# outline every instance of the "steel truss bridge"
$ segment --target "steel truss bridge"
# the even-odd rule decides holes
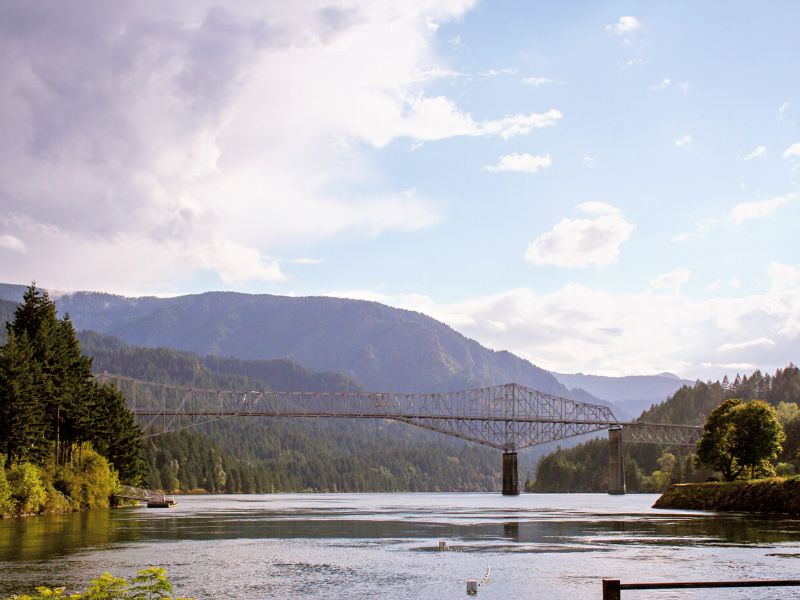
[[[155,383],[118,375],[104,373],[97,376],[100,382],[113,384],[123,393],[128,407],[139,419],[145,436],[149,437],[234,417],[327,417],[395,420],[498,449],[503,451],[503,494],[518,494],[517,450],[604,430],[609,430],[611,493],[625,493],[622,441],[692,446],[699,439],[700,427],[620,422],[609,407],[579,402],[531,389],[514,383],[463,391],[430,393],[239,391],[207,389]]]

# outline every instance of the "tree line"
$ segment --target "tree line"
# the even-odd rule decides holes
[[[697,382],[692,386],[684,386],[669,398],[643,412],[638,420],[643,422],[695,425],[706,424],[706,430],[698,447],[670,447],[653,444],[625,444],[624,451],[626,483],[629,491],[655,492],[662,491],[671,483],[704,481],[718,476],[727,479],[738,477],[767,475],[776,472],[782,475],[800,474],[800,369],[792,364],[769,375],[756,371],[750,375],[737,375],[732,382],[726,377],[716,382]],[[526,482],[526,490],[539,492],[604,491],[608,490],[608,442],[604,439],[595,439],[568,449],[559,449],[543,458],[537,466],[535,478]]]
[[[137,484],[145,472],[140,431],[121,394],[113,386],[96,384],[92,372],[92,360],[83,354],[74,328],[68,315],[59,319],[53,302],[46,293],[31,285],[6,326],[6,342],[0,349],[0,459],[8,470],[2,473],[3,480],[12,487],[4,512],[36,512],[44,507],[48,499],[55,504],[87,505],[93,493],[91,480],[85,479],[79,484],[74,480],[78,473],[87,473],[94,468],[126,483]],[[64,498],[54,497],[57,492]]]
[[[143,449],[147,464],[146,484],[149,488],[176,491],[198,490],[213,493],[258,493],[304,491],[478,491],[498,489],[500,482],[500,461],[496,451],[396,422],[329,419],[248,418],[208,424],[193,430],[171,433],[150,438]],[[127,345],[119,339],[91,332],[79,333],[82,349],[93,357],[94,371],[106,371],[151,381],[204,388],[315,391],[356,391],[361,388],[350,378],[341,374],[315,372],[287,359],[267,360],[247,360],[229,357],[200,356],[167,348],[145,348]]]

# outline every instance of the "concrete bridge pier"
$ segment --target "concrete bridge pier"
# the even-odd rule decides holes
[[[609,436],[609,486],[608,493],[612,495],[622,495],[626,494],[626,490],[623,449],[623,432],[622,428],[613,428],[608,430]]]
[[[517,459],[517,453],[514,451],[504,451],[503,456],[503,482],[502,495],[519,495]]]

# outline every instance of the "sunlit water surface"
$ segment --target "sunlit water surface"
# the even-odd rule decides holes
[[[0,595],[28,592],[37,584],[61,584],[75,590],[104,570],[127,577],[146,565],[166,566],[179,593],[199,598],[374,598],[413,599],[464,598],[467,579],[482,580],[490,568],[488,582],[481,586],[478,599],[563,599],[600,598],[602,577],[633,581],[800,578],[800,520],[650,509],[656,495],[527,494],[516,497],[487,494],[282,494],[276,495],[178,497],[178,506],[171,509],[124,508],[118,510],[0,521]],[[625,592],[622,598],[800,598],[800,588]],[[447,542],[448,551],[438,551],[439,540]]]

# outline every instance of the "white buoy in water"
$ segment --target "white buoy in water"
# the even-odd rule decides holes
[[[447,542],[445,541],[439,541],[438,544],[438,548],[440,551],[447,550]]]
[[[471,579],[466,581],[466,588],[467,594],[472,595],[477,594],[478,590],[478,584],[477,580]]]

